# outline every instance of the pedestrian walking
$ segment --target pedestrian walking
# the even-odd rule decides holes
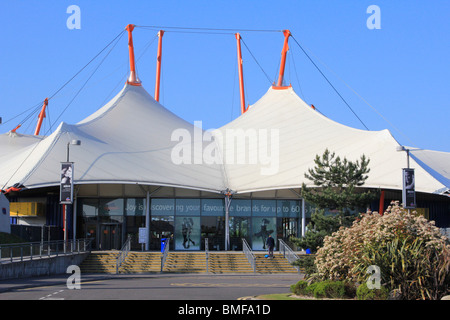
[[[268,256],[269,258],[273,258],[273,252],[275,244],[275,242],[272,236],[270,235],[269,235],[266,242],[268,249]]]

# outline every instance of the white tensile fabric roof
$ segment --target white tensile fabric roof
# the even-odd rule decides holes
[[[61,123],[54,133],[45,138],[6,133],[0,136],[0,184],[5,189],[16,184],[31,188],[59,185],[59,173],[60,163],[65,161],[68,142],[75,139],[82,141],[80,146],[70,146],[70,160],[75,163],[75,184],[121,183],[178,187],[215,192],[230,190],[236,193],[293,188],[298,188],[304,183],[311,184],[304,176],[308,168],[313,168],[316,154],[321,155],[326,148],[350,160],[358,160],[363,153],[370,159],[370,172],[365,187],[402,190],[401,168],[406,167],[406,153],[396,151],[398,144],[388,130],[376,131],[367,131],[351,128],[332,121],[311,108],[296,95],[292,88],[280,90],[270,88],[266,94],[245,113],[230,123],[212,132],[213,140],[210,132],[201,131],[202,141],[200,154],[196,152],[198,128],[178,117],[158,103],[141,87],[127,84],[116,97],[93,114],[77,124]],[[450,153],[436,153],[429,151],[420,164],[411,158],[410,165],[416,171],[416,191],[430,193],[445,193],[450,189],[448,163]],[[193,140],[182,139],[173,132],[188,134]],[[176,157],[191,160],[180,163],[174,160],[174,149]],[[414,153],[417,158],[423,158],[424,154]],[[186,150],[193,151],[187,157]]]
[[[197,164],[185,165],[174,164],[171,160],[171,150],[179,141],[171,141],[171,135],[174,130],[182,128],[190,132],[194,131],[194,126],[176,116],[158,103],[141,87],[126,85],[118,95],[92,115],[75,125],[61,123],[55,132],[38,143],[32,144],[11,154],[0,156],[0,183],[9,186],[17,183],[29,188],[35,188],[55,185],[59,185],[59,174],[60,162],[66,161],[67,144],[72,140],[81,140],[81,146],[70,146],[70,161],[74,163],[74,182],[78,184],[101,183],[123,183],[180,187],[217,192],[226,189],[222,166]]]
[[[304,174],[310,168],[314,167],[314,159],[316,155],[322,155],[327,148],[338,156],[345,157],[349,160],[359,160],[362,154],[370,159],[370,172],[364,186],[372,188],[393,189],[402,190],[402,169],[407,166],[406,152],[400,152],[396,150],[399,145],[388,130],[376,131],[369,131],[356,129],[334,122],[309,106],[290,88],[279,90],[270,87],[267,93],[244,114],[230,123],[219,129],[221,136],[226,136],[226,130],[235,131],[239,129],[245,134],[250,135],[255,129],[259,132],[270,131],[265,135],[257,136],[269,143],[267,154],[272,150],[279,153],[278,171],[274,174],[261,175],[262,170],[270,171],[277,165],[266,160],[264,165],[264,157],[252,165],[245,165],[234,163],[225,165],[227,174],[230,178],[229,183],[230,189],[240,192],[245,192],[271,189],[298,188],[303,181],[309,186],[312,182],[305,178]],[[415,169],[416,191],[431,193],[450,189],[450,184],[445,185],[430,174],[411,158],[410,167]],[[230,144],[222,143],[225,156],[230,150]],[[278,143],[279,147],[272,147],[272,143]],[[277,141],[276,134],[277,130],[279,136]],[[450,154],[445,152],[448,158]]]

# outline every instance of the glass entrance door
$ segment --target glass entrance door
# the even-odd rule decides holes
[[[169,249],[172,250],[174,249],[174,240],[173,236],[174,232],[174,216],[156,216],[151,218],[150,233],[150,242],[149,249],[152,250],[157,250],[157,251],[161,250],[161,243],[162,239],[170,239],[169,245]]]
[[[100,235],[99,250],[121,250],[121,224],[100,224]]]

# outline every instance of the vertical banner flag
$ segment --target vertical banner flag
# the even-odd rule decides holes
[[[409,169],[411,168],[405,169],[407,168],[403,169],[403,190],[402,197],[403,207],[406,208],[415,208],[416,206],[415,185],[415,180],[414,169]]]
[[[71,162],[63,162],[61,164],[60,187],[60,204],[72,204],[73,202],[73,163]]]

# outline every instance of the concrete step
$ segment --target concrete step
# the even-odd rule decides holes
[[[210,252],[208,262],[208,272],[213,273],[251,273],[254,271],[243,252]],[[165,262],[163,272],[175,272],[182,273],[203,272],[207,272],[206,256],[206,252],[169,252]],[[161,252],[130,252],[119,270],[120,273],[135,273],[160,272],[161,264]],[[118,254],[117,250],[112,252],[92,252],[83,262],[80,266],[81,271],[85,273],[116,273],[116,261]],[[273,259],[268,259],[264,257],[266,253],[255,253],[256,259],[256,273],[297,273],[297,271],[281,254],[275,253]]]

